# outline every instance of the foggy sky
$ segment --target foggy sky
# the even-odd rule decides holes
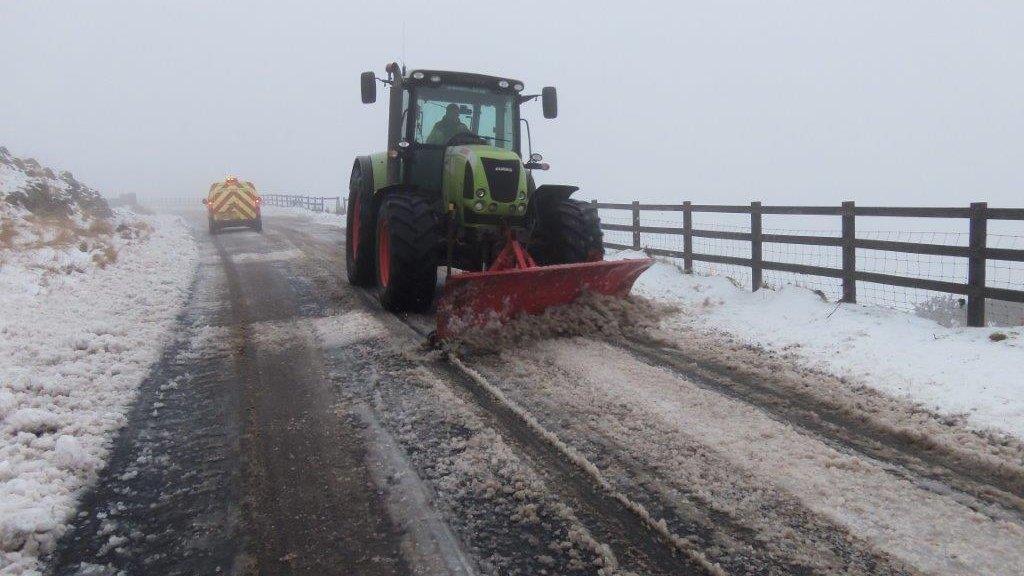
[[[958,205],[981,200],[1004,206],[1022,206],[1024,145],[1024,5],[1019,2],[513,2],[82,2],[0,1],[0,142],[16,155],[36,157],[106,192],[199,196],[215,180],[232,173],[253,181],[264,192],[334,195],[345,189],[354,156],[385,147],[385,97],[370,107],[359,103],[358,74],[402,58],[402,29],[405,25],[405,61],[412,67],[473,71],[522,79],[530,93],[550,84],[559,89],[560,118],[544,121],[536,102],[523,112],[532,121],[534,146],[553,166],[538,181],[581,185],[587,198],[733,204],[755,200],[778,204],[836,203],[847,198],[866,204]]]

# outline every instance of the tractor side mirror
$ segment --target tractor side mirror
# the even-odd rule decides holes
[[[207,198],[203,198],[202,201],[202,202],[204,205],[208,205],[209,204],[209,200]]]
[[[360,77],[361,89],[361,99],[364,104],[374,103],[376,100],[376,79],[375,75],[372,71],[362,72]]]
[[[557,93],[555,87],[542,87],[542,106],[544,118],[551,119],[557,117]]]

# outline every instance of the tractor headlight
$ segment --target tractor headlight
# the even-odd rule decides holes
[[[518,92],[523,90],[524,86],[521,84],[518,83],[513,86],[514,90]]]
[[[474,210],[478,211],[483,211],[484,209],[484,203],[480,201],[476,201],[473,206]]]
[[[421,72],[414,72],[411,76],[415,79],[420,80],[424,78],[424,74]]]
[[[482,188],[476,190],[476,197],[479,198],[483,198],[486,193],[486,190]]]
[[[492,212],[496,211],[498,207],[497,203],[493,202],[489,205],[489,211],[493,211]]]
[[[510,83],[506,80],[500,80],[497,85],[501,88],[508,88]]]

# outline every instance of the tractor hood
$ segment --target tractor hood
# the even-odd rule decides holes
[[[448,150],[448,154],[463,157],[469,159],[477,159],[488,158],[500,160],[513,160],[522,163],[520,157],[514,152],[502,148],[487,144],[473,144],[469,145],[452,146]]]
[[[527,177],[522,161],[516,153],[491,145],[465,145],[451,147],[446,151],[444,187],[447,200],[461,211],[468,225],[500,225],[503,221],[518,227],[524,219],[528,202],[527,191]]]

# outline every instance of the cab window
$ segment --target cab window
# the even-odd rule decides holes
[[[453,86],[430,87],[424,86],[416,88],[416,120],[414,132],[414,142],[425,144],[444,144],[454,135],[461,132],[471,133],[482,138],[489,144],[509,150],[514,150],[513,109],[514,94],[498,93],[482,88]]]

